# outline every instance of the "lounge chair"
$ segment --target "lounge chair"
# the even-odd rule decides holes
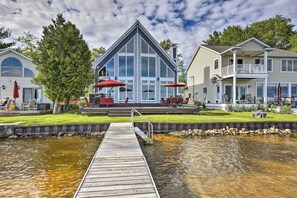
[[[248,103],[252,103],[252,98],[251,94],[246,94],[245,99],[247,102]]]

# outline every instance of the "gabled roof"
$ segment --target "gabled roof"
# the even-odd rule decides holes
[[[176,70],[177,66],[175,62],[173,60],[169,55],[170,54],[166,53],[156,40],[154,38],[138,20],[115,42],[102,56],[101,56],[96,59],[93,64],[94,70],[97,66],[101,67],[107,63],[123,46],[137,33],[139,33],[143,38],[153,49],[166,63],[171,69]]]
[[[233,46],[225,46],[211,45],[201,45],[212,50],[216,52],[221,53],[231,48]]]
[[[30,61],[32,61],[32,59],[25,55],[14,50],[10,48],[5,48],[7,49],[1,49],[0,52],[0,56],[9,52],[15,53],[16,54]]]
[[[267,48],[272,48],[270,46],[265,43],[254,37],[252,37],[236,45],[236,47],[239,47],[243,45],[248,42],[253,41],[257,42],[258,44],[262,45]]]

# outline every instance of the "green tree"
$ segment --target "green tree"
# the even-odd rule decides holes
[[[292,19],[284,17],[281,15],[275,15],[277,16],[261,21],[252,23],[252,24],[243,28],[239,25],[235,25],[229,26],[223,30],[223,32],[214,31],[209,37],[205,42],[206,44],[213,45],[235,45],[249,38],[253,37],[257,38],[272,47],[283,49],[290,49],[291,46],[294,46],[294,36],[297,32],[293,30],[294,25],[290,23]]]
[[[38,38],[29,31],[28,32],[24,32],[24,35],[16,38],[15,40],[20,43],[20,47],[17,50],[26,55],[27,56],[32,57],[36,50],[38,41]]]
[[[179,72],[177,73],[179,73],[178,80],[180,82],[186,83],[186,79],[185,68],[183,64],[184,63],[182,59],[183,55],[182,54],[178,54],[177,57],[177,64]],[[177,47],[178,44],[176,43],[174,43],[169,39],[168,38],[160,42],[160,46],[168,53],[171,47]]]
[[[289,41],[290,43],[290,50],[294,52],[297,52],[297,33],[291,36]]]
[[[91,61],[94,62],[95,60],[106,52],[106,49],[104,47],[100,47],[98,48],[93,48],[91,52]]]
[[[221,36],[221,32],[215,31],[213,33],[209,35],[209,38],[205,41],[202,42],[209,44],[210,45],[220,45],[221,41],[220,43]]]
[[[10,37],[11,35],[11,31],[8,29],[4,29],[4,27],[0,27],[0,49],[3,49],[14,46],[15,44],[15,42],[5,42],[4,40]]]
[[[79,97],[83,95],[90,84],[94,82],[95,77],[90,58],[91,58],[91,54],[87,44],[78,30],[75,25],[70,22],[65,20],[62,14],[58,14],[56,20],[52,20],[52,24],[48,26],[43,27],[43,34],[41,39],[38,43],[37,49],[32,58],[33,62],[37,67],[38,74],[34,80],[36,84],[44,86],[46,96],[54,102],[54,107],[53,114],[58,113],[57,108],[59,102],[66,99],[66,105],[67,107],[71,96]]]
[[[253,36],[259,39],[270,46],[282,49],[288,49],[290,45],[289,42],[290,38],[294,33],[293,29],[294,25],[290,23],[292,22],[290,18],[283,17],[282,15],[276,15],[276,16],[265,20],[253,23],[248,27],[249,31],[253,34]]]

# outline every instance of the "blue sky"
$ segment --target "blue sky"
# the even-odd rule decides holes
[[[180,53],[184,53],[185,63],[188,63],[198,44],[200,44],[215,30],[223,30],[226,26],[238,24],[244,26],[279,14],[291,18],[294,25],[297,25],[297,2],[294,0],[153,0],[149,1],[143,0],[0,0],[0,27],[4,27],[12,30],[12,37],[18,37],[29,31],[40,38],[42,31],[42,26],[48,26],[58,13],[62,13],[66,19],[75,24],[81,31],[90,48],[96,48],[102,46],[106,48],[110,47],[115,40],[121,36],[136,20],[139,20],[158,41],[168,38],[174,42],[179,44],[178,49]]]

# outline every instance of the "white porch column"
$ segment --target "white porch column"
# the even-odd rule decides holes
[[[236,69],[237,61],[236,54],[236,50],[234,50],[233,53],[233,74],[236,74]]]
[[[267,78],[264,79],[263,94],[263,99],[264,101],[263,100],[265,106],[267,103]]]
[[[237,61],[236,54],[236,50],[234,50],[233,53],[233,94],[232,101],[233,99],[233,104],[236,104],[236,72],[237,74],[236,69]]]
[[[223,94],[222,90],[223,90],[222,84],[222,80],[217,81],[219,82],[219,103],[220,103],[224,102],[222,100],[222,92]]]
[[[264,73],[267,73],[267,66],[268,58],[267,53],[268,55],[267,50],[265,50],[264,53]]]
[[[233,79],[233,94],[232,101],[233,99],[233,104],[236,104],[236,74],[234,74]]]

